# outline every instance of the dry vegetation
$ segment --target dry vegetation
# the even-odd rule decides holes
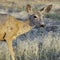
[[[22,8],[23,5],[24,7],[27,3],[32,5],[33,6],[40,4],[45,4],[46,3],[47,4],[52,2],[52,3],[56,2],[57,3],[59,1],[60,1],[60,0],[24,0],[20,1],[22,0],[0,0],[0,6],[3,5],[1,6],[8,7],[13,7],[11,6],[16,7]]]
[[[41,29],[36,29],[38,30],[33,30],[35,31],[34,34],[30,32],[29,32],[28,34],[27,32],[26,37],[24,35],[17,37],[16,41],[14,42],[13,43],[15,54],[16,60],[60,60],[60,30],[59,31],[55,32],[51,31],[47,32],[45,29],[43,33]],[[39,8],[40,4],[39,6],[40,3],[43,4],[47,4],[43,2],[42,3],[40,2],[43,0],[33,0],[35,1],[31,0],[27,1],[29,0],[22,0],[22,3],[21,0],[17,1],[19,0],[1,0],[0,3],[1,3],[0,7],[2,4],[5,8],[6,7],[10,8],[13,4],[14,1],[14,6],[12,6],[16,8],[17,6],[17,9],[20,8],[18,9],[22,8],[22,5],[24,10],[24,6],[28,3],[32,5],[32,6],[35,5],[34,7],[36,7],[33,9]],[[60,9],[60,8],[60,7],[58,7],[59,5],[54,3],[54,1],[59,1],[57,0],[49,0],[50,2],[53,1],[52,4],[53,2],[55,7],[53,8],[52,9],[51,13],[46,15],[49,15],[47,16],[50,20],[49,19],[50,23],[52,20],[52,22],[56,20],[57,18],[57,21],[60,21],[60,13],[59,15],[60,11],[60,10],[58,12],[58,9]],[[8,50],[7,45],[5,42],[0,42],[0,60],[11,60],[10,55]],[[59,29],[60,29],[60,25],[59,24]],[[42,43],[39,41],[42,40]],[[30,37],[29,34],[30,33]],[[35,39],[32,39],[33,38]]]
[[[43,37],[45,38],[41,38],[44,40],[43,43],[40,43],[38,39],[37,38],[31,41],[28,39],[29,40],[25,40],[21,41],[22,40],[19,41],[17,37],[17,39],[16,43],[17,41],[17,45],[14,46],[14,50],[16,54],[16,59],[19,60],[58,60],[59,59],[60,60],[60,33],[54,33],[51,31],[46,35]],[[0,44],[1,47],[0,48],[1,52],[0,50],[0,60],[9,60],[12,58],[9,58],[10,56],[8,52],[8,51],[7,47],[5,43],[3,44],[6,46],[1,45],[4,43],[2,42],[2,44]],[[2,48],[3,46],[3,50],[1,50]],[[3,59],[3,57],[4,57],[4,58]]]

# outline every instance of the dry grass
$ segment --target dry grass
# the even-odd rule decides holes
[[[41,41],[37,38],[33,40],[32,40],[27,39],[31,37],[28,37],[26,40],[25,38],[22,42],[19,38],[19,41],[17,37],[16,42],[15,46],[13,43],[14,47],[14,48],[16,60],[60,60],[60,33],[58,30],[56,34],[56,32],[49,31],[51,32],[49,32],[42,37],[44,38],[40,39],[44,41],[42,42],[44,43],[38,42]],[[13,5],[12,2],[16,2],[13,4],[16,4],[12,7],[18,8],[16,9],[20,8],[18,9],[22,8],[22,10],[24,10],[24,6],[27,4],[27,0],[22,0],[22,3],[21,0],[17,1],[19,0],[8,0],[4,1],[6,0],[1,0],[0,3],[5,7],[11,8],[12,4]],[[1,42],[0,47],[0,60],[11,60],[10,54],[7,47],[7,44],[3,42]],[[46,3],[44,2],[40,3],[42,2],[39,0],[38,1],[36,0],[33,1],[31,0],[28,1],[30,5],[31,4],[33,7],[34,8],[35,6],[35,10],[37,7],[38,9],[41,4],[46,4],[47,3],[48,5],[47,1]],[[55,18],[58,20],[59,18],[60,20],[60,13],[58,17],[57,18],[57,14],[52,14],[54,15],[50,14],[49,15],[50,17]],[[57,6],[55,5],[56,8],[54,9],[57,9]],[[40,33],[39,31],[37,34]],[[55,8],[51,9],[54,11],[53,9]],[[43,34],[42,32],[41,36]],[[22,7],[23,5],[23,9]],[[39,35],[38,37],[40,37]]]
[[[15,7],[13,8],[19,7],[17,8],[22,8],[22,7],[27,5],[25,4],[31,4],[33,6],[41,4],[46,4],[53,3],[57,3],[58,2],[59,4],[59,1],[57,0],[21,0],[23,1],[19,0],[0,0],[0,7],[1,5],[5,7],[3,8]],[[55,1],[56,1],[56,2],[55,2]]]
[[[23,40],[23,41],[20,40],[19,43],[17,38],[17,45],[16,46],[14,46],[14,50],[16,54],[16,58],[17,58],[17,60],[19,59],[19,60],[58,60],[60,58],[60,34],[59,33],[54,33],[51,31],[47,35],[44,36],[44,38],[42,38],[44,40],[43,43],[40,43],[38,39],[35,39],[31,41],[30,40]],[[3,48],[3,50],[1,50],[1,52],[0,52],[1,54],[0,54],[0,60],[3,60],[3,58],[2,58],[3,56],[6,58],[4,60],[8,60],[9,58],[8,57],[10,57],[9,53],[7,53],[9,51],[6,48],[8,47]],[[3,51],[4,51],[4,54]],[[4,46],[3,46],[4,47]],[[7,51],[6,50],[7,50]]]

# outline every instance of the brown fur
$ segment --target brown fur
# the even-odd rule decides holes
[[[14,39],[15,38],[19,35],[23,34],[31,30],[32,28],[29,24],[29,20],[25,21],[26,22],[20,21],[11,16],[6,15],[8,16],[4,17],[6,18],[5,22],[1,22],[4,24],[0,24],[0,40],[3,41],[1,40],[6,40],[6,41],[8,45],[8,47],[11,53],[12,57],[12,59],[15,60],[13,57],[14,55],[12,46],[12,42]]]
[[[33,22],[31,21],[29,19],[23,22],[23,21],[20,21],[15,18],[9,15],[0,15],[0,41],[6,40],[9,50],[10,51],[12,58],[12,60],[15,60],[15,58],[14,58],[15,54],[14,54],[13,47],[12,47],[12,42],[17,36],[25,33],[31,30],[32,28],[34,28],[35,25],[37,25],[38,23],[40,24],[41,13],[42,14],[41,12],[38,11],[38,12],[35,12],[33,13],[32,9],[32,10],[30,5],[27,5],[27,12],[32,15],[34,19],[31,20],[34,20],[33,23],[35,23],[35,24],[33,24],[33,26],[30,25]],[[35,20],[37,20],[37,22]],[[33,15],[33,14],[35,14]],[[36,15],[34,16],[34,15]],[[49,7],[48,7],[49,8]],[[46,8],[45,8],[46,9]],[[48,10],[49,10],[49,9]],[[45,10],[44,10],[45,11]],[[34,22],[35,21],[35,22]]]

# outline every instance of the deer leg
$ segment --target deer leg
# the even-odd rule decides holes
[[[12,45],[12,41],[10,40],[7,41],[8,48],[10,52],[12,59],[13,60],[15,60],[15,56]]]

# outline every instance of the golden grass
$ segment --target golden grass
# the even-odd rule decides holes
[[[25,6],[27,4],[31,4],[33,6],[41,4],[44,4],[55,3],[55,0],[21,0],[23,1],[19,0],[0,0],[0,5],[3,5],[5,7],[17,7],[22,8],[22,6]],[[56,1],[56,3],[58,2],[60,1]]]

